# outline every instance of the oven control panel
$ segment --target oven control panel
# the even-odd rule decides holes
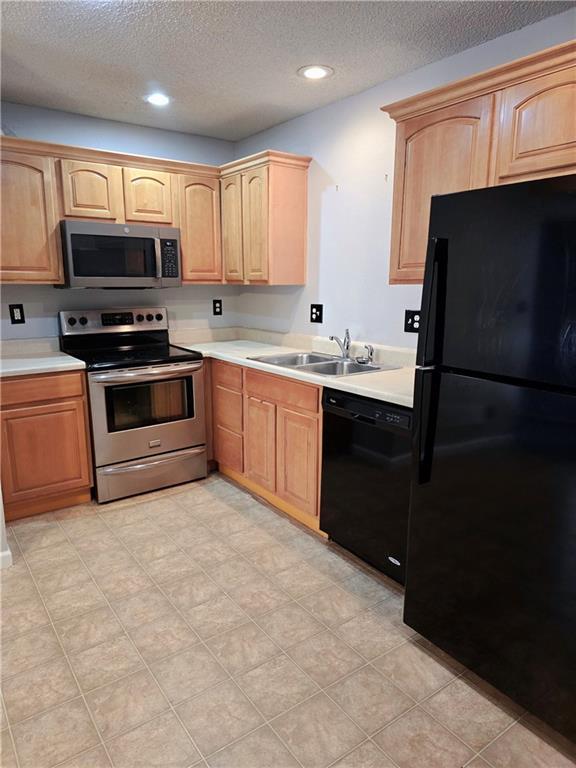
[[[59,319],[61,335],[71,335],[115,332],[116,333],[157,330],[168,330],[168,315],[166,307],[138,307],[133,308],[106,310],[88,310],[66,311],[59,312]]]

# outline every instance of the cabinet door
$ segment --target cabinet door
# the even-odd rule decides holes
[[[158,171],[146,170],[134,168],[122,168],[125,212],[126,221],[132,221],[158,223],[173,223],[172,194],[171,188],[172,177],[170,173]]]
[[[220,214],[219,181],[214,179],[183,175],[178,177],[179,189],[180,219],[182,258],[182,277],[184,282],[219,282],[222,278],[222,259],[220,237]]]
[[[242,181],[240,173],[221,180],[222,209],[222,249],[225,280],[231,282],[241,282],[244,278],[242,230]]]
[[[422,283],[427,245],[431,195],[451,193],[488,185],[489,173],[491,128],[493,113],[493,95],[488,95],[400,122],[397,129],[390,278],[391,283]]]
[[[261,486],[273,492],[275,491],[276,481],[276,407],[271,403],[252,397],[245,397],[244,426],[244,466],[245,474]]]
[[[71,217],[94,218],[110,220],[114,221],[123,219],[122,189],[121,167],[96,163],[61,159],[60,164],[64,214]]]
[[[59,252],[58,226],[53,159],[5,151],[2,155],[1,173],[2,207],[0,274],[2,281],[13,282],[55,283],[62,282],[62,264]]]
[[[0,413],[4,451],[2,457],[2,485],[5,503],[32,500],[38,497],[70,491],[90,485],[89,457],[83,399],[79,399],[5,410]]]
[[[498,141],[497,180],[501,183],[508,183],[516,177],[520,180],[527,175],[543,176],[576,171],[576,66],[550,74],[504,89],[502,95]]]
[[[244,266],[244,276],[247,281],[267,281],[269,272],[268,267],[268,258],[269,254],[268,239],[268,167],[254,169],[254,170],[242,174],[242,215]]]
[[[317,418],[278,406],[277,415],[277,495],[302,511],[311,515],[317,515],[318,508],[319,436],[319,422]]]

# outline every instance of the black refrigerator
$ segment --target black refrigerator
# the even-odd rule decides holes
[[[408,541],[405,622],[570,739],[576,741],[576,174],[448,195],[433,197],[422,306],[423,324],[418,341],[413,444],[413,469]]]

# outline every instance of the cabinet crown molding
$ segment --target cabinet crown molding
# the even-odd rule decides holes
[[[266,150],[259,153],[248,156],[228,163],[220,166],[220,171],[223,178],[230,175],[246,170],[270,164],[305,169],[310,165],[312,158],[308,156],[303,156],[290,153],[272,150]]]
[[[382,106],[381,110],[388,113],[394,121],[402,121],[476,97],[552,72],[573,66],[576,58],[576,39],[538,52],[434,89]]]

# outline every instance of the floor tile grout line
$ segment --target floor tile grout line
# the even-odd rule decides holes
[[[64,654],[68,666],[77,686],[79,692],[79,696],[82,700],[86,711],[90,719],[96,735],[100,742],[111,764],[113,764],[105,744],[101,736],[92,713],[88,705],[85,697],[74,670],[69,660],[59,636],[54,625],[54,622],[42,595],[40,594],[41,601],[50,621],[50,625]],[[25,555],[23,555],[24,560],[29,570],[36,587],[40,593],[35,577],[28,563]],[[55,708],[66,702],[62,702],[50,709]],[[70,759],[76,755],[69,755],[67,759]],[[48,710],[36,714],[45,714]]]

